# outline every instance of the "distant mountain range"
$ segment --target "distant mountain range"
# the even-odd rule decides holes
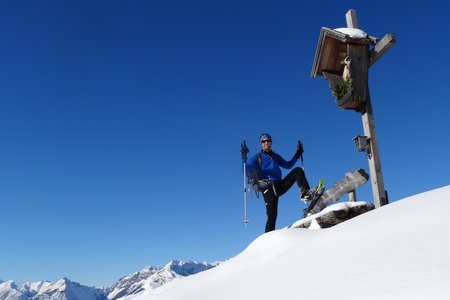
[[[0,280],[0,300],[116,300],[128,296],[137,294],[145,290],[151,290],[162,286],[176,278],[189,276],[217,266],[219,263],[202,263],[191,261],[172,261],[162,268],[147,267],[140,271],[120,278],[114,285],[109,288],[101,288],[84,286],[65,278],[63,278],[55,282],[46,281],[32,282],[25,282],[19,285],[11,281],[4,282]]]

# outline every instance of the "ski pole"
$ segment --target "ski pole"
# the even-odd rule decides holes
[[[246,171],[246,164],[244,161],[244,221],[243,219],[244,224],[250,223],[247,217],[247,188]]]
[[[249,151],[246,144],[245,139],[242,144],[241,142],[241,155],[243,163],[244,183],[244,192],[243,196],[244,200],[244,221],[243,219],[244,224],[250,223],[247,217],[247,181],[246,168],[247,158],[247,154]]]

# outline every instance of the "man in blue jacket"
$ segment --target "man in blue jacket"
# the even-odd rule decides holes
[[[296,152],[290,161],[287,161],[272,150],[272,139],[269,134],[265,133],[260,136],[259,140],[262,150],[258,153],[247,160],[247,168],[249,177],[257,180],[258,188],[262,192],[266,207],[267,220],[265,228],[265,233],[275,229],[278,207],[278,201],[280,196],[287,192],[292,185],[296,182],[300,192],[300,197],[306,200],[311,199],[314,195],[314,190],[311,190],[302,168],[296,167],[283,179],[280,167],[287,169],[291,169],[303,153],[303,147],[300,142]]]

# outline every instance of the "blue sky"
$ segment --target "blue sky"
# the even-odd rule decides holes
[[[370,69],[370,86],[385,183],[391,201],[449,184],[450,110],[447,87],[448,41],[443,36],[448,25],[446,1],[431,1],[424,5],[409,2],[407,10],[403,4],[383,0],[376,3],[323,1],[231,1],[1,1],[0,7],[1,64],[0,69],[0,195],[2,236],[0,240],[0,279],[5,280],[56,280],[64,276],[86,285],[111,285],[120,277],[149,265],[161,266],[173,259],[208,261],[225,260],[239,253],[264,230],[265,214],[262,199],[248,199],[249,225],[243,226],[242,183],[240,144],[245,138],[252,154],[259,150],[258,137],[263,131],[272,133],[274,150],[288,159],[294,154],[297,140],[302,139],[305,149],[305,170],[312,185],[322,176],[329,187],[348,171],[368,167],[364,155],[355,151],[352,138],[363,132],[359,113],[338,110],[323,77],[311,79],[310,74],[321,27],[345,27],[345,13],[351,8],[356,9],[361,29],[380,38],[387,33],[396,33],[397,44]],[[293,188],[280,201],[277,229],[286,226],[298,219],[303,208]],[[357,192],[359,200],[372,201],[371,187],[368,183]]]

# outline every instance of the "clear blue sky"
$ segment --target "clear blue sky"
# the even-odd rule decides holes
[[[240,142],[245,139],[252,153],[259,150],[257,139],[261,131],[272,133],[274,150],[286,158],[293,156],[298,138],[304,142],[306,172],[312,185],[322,176],[330,187],[348,171],[361,167],[368,169],[365,156],[355,151],[352,138],[363,132],[360,116],[355,111],[338,111],[325,79],[309,77],[321,27],[346,27],[345,14],[351,7],[357,10],[360,28],[377,38],[391,32],[396,34],[397,44],[370,69],[370,85],[385,183],[392,201],[449,184],[450,120],[450,103],[448,95],[448,41],[446,37],[448,1],[430,1],[423,5],[381,0],[377,4],[347,1],[230,1],[1,1],[0,6],[0,213],[0,278],[4,280],[56,280],[64,276],[86,285],[110,285],[122,276],[139,270],[148,265],[162,266],[172,259],[207,261],[226,260],[240,252],[264,230],[265,214],[263,200],[249,199],[248,210],[250,224],[244,228],[243,217]],[[286,226],[298,219],[303,208],[294,189],[281,198],[277,228]],[[371,187],[367,183],[358,194],[360,200],[372,201]]]

